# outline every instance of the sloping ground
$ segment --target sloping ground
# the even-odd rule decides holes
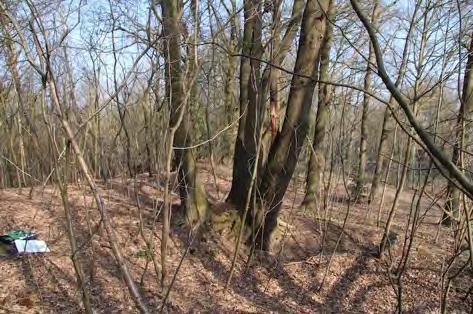
[[[376,208],[367,219],[365,203],[351,204],[344,232],[341,225],[349,207],[341,184],[328,202],[328,210],[310,214],[300,212],[297,207],[301,200],[302,189],[294,187],[288,192],[284,205],[283,218],[288,226],[281,229],[282,245],[271,257],[256,256],[246,268],[246,256],[239,256],[234,277],[228,290],[224,291],[233,252],[233,243],[210,230],[193,242],[178,274],[166,310],[170,313],[376,313],[394,312],[395,294],[388,276],[389,258],[377,259],[373,256],[382,231],[376,227]],[[47,242],[52,252],[41,256],[26,256],[0,260],[0,313],[81,313],[81,302],[71,261],[69,244],[65,230],[63,209],[58,192],[53,186],[42,190],[36,187],[30,200],[27,190],[12,189],[0,191],[0,233],[20,226],[37,230],[40,238]],[[162,188],[156,179],[141,178],[134,182],[117,179],[107,186],[102,186],[102,191],[112,216],[122,249],[132,273],[150,307],[157,313],[164,294],[151,261],[147,260],[146,245],[142,235],[153,240],[156,261],[160,261],[161,222],[155,219],[154,212],[161,202]],[[95,232],[99,217],[86,187],[71,186],[69,191],[71,208],[79,245],[83,248],[79,256],[86,271],[94,307],[98,313],[135,313],[134,307],[116,267],[105,236]],[[449,230],[437,226],[440,210],[433,208],[426,215],[418,238],[415,242],[409,269],[404,278],[404,311],[414,313],[438,313],[440,304],[440,277],[442,266],[450,255],[452,243]],[[172,275],[189,243],[188,231],[180,222],[179,213],[175,209],[168,259]],[[471,274],[453,282],[449,297],[449,312],[459,313],[468,312],[473,308],[471,295],[463,300],[471,283]],[[216,191],[212,175],[208,171],[204,173],[208,191],[215,200],[229,189],[228,169],[218,169],[219,196]],[[411,193],[405,192],[393,227],[401,243],[403,238],[399,226],[406,225]],[[387,208],[393,200],[393,190],[389,188],[386,200]],[[392,249],[393,256],[398,256],[401,244]],[[382,222],[387,218],[385,208]],[[439,240],[434,243],[437,230]]]

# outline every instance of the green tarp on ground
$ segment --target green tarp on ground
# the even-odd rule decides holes
[[[9,244],[16,240],[26,240],[35,239],[36,235],[32,232],[26,231],[21,229],[18,229],[11,231],[6,234],[0,236],[0,242],[4,243]]]

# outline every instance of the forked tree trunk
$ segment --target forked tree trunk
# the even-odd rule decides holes
[[[292,176],[307,133],[309,118],[309,113],[312,101],[315,84],[316,66],[325,31],[329,0],[309,0],[306,4],[302,20],[302,24],[297,57],[294,68],[294,73],[291,84],[285,118],[282,128],[271,147],[267,164],[259,188],[259,193],[261,197],[258,208],[254,213],[255,229],[257,233],[257,243],[264,250],[269,250],[270,237],[277,224],[277,220],[282,200]]]
[[[244,206],[252,176],[252,170],[257,156],[248,154],[248,150],[255,153],[261,125],[263,118],[262,114],[265,106],[268,92],[277,85],[277,81],[278,77],[273,68],[268,64],[265,68],[259,82],[258,97],[253,99],[257,101],[254,105],[249,98],[249,91],[251,87],[250,77],[252,74],[251,59],[243,57],[240,66],[240,114],[242,117],[239,122],[238,133],[235,145],[232,186],[227,201],[235,205],[243,212]],[[259,15],[260,13],[252,2],[247,0],[245,3],[245,19],[244,34],[242,48],[242,54],[257,57],[262,55],[261,38],[252,34],[254,29],[258,25],[254,19],[258,18],[260,24],[261,22]],[[301,19],[301,13],[304,4],[302,0],[295,0],[292,9],[291,18],[288,22],[285,33],[282,39],[275,49],[272,58],[271,63],[277,65],[281,64],[284,60],[290,48],[297,33],[297,28]],[[259,165],[261,168],[266,162],[266,157],[267,153],[263,152],[263,158],[260,158]],[[247,120],[250,116],[256,123],[249,124]],[[270,146],[270,142],[263,139],[264,145]],[[279,112],[275,112],[274,120],[278,119]],[[250,146],[248,149],[244,144],[250,141]],[[250,111],[251,107],[258,108],[258,112],[254,109]],[[253,116],[256,112],[260,115],[257,117]],[[251,47],[259,48],[251,50]],[[258,130],[253,128],[258,126]]]

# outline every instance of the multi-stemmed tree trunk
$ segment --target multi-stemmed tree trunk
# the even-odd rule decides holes
[[[264,173],[258,188],[261,198],[258,203],[260,209],[255,211],[254,221],[256,222],[257,240],[263,250],[269,249],[270,237],[277,224],[277,219],[284,195],[292,176],[307,133],[310,107],[311,107],[316,78],[317,61],[325,32],[329,0],[309,0],[306,4],[302,20],[300,40],[289,93],[285,117],[281,131],[277,135],[271,147]]]
[[[249,185],[251,180],[252,171],[256,161],[256,152],[259,140],[259,136],[264,117],[264,108],[267,102],[267,97],[272,85],[274,97],[278,78],[277,71],[271,66],[282,64],[294,40],[302,16],[301,12],[305,1],[299,0],[294,1],[290,20],[288,21],[284,35],[279,44],[275,45],[270,64],[268,63],[260,76],[258,59],[263,55],[263,48],[261,42],[261,1],[247,0],[244,3],[245,17],[244,32],[242,42],[240,70],[240,117],[235,145],[232,184],[227,201],[233,204],[243,213]],[[260,168],[265,164],[266,155],[259,162]],[[278,111],[272,119],[277,120]]]
[[[328,81],[329,73],[329,66],[330,52],[332,41],[333,27],[333,23],[327,23],[323,42],[320,54],[320,63],[318,91],[318,106],[314,130],[313,140],[311,149],[306,181],[306,191],[302,206],[307,209],[313,209],[318,207],[318,201],[323,184],[322,178],[325,162],[324,142],[326,130],[328,123],[329,108],[331,97],[329,90],[330,85],[322,83]],[[330,0],[328,16],[331,20],[335,15],[335,5]]]
[[[464,167],[463,156],[463,150],[470,142],[471,135],[470,134],[472,129],[471,124],[471,120],[473,117],[473,33],[470,39],[470,44],[468,50],[468,56],[464,76],[462,92],[460,99],[460,106],[457,120],[455,142],[453,147],[452,162],[461,169]],[[444,225],[450,225],[458,214],[460,205],[460,192],[453,183],[449,181],[447,192],[447,199],[445,203],[445,208],[442,221]]]
[[[355,194],[357,197],[361,195],[365,184],[366,178],[367,151],[368,129],[367,121],[368,117],[368,111],[371,97],[368,93],[364,93],[362,108],[360,141],[359,152],[359,159],[358,170],[356,179]],[[369,53],[367,66],[364,81],[364,90],[369,91],[371,90],[372,80],[372,68],[375,64],[376,61],[374,52],[371,42],[369,45]],[[374,1],[371,18],[371,22],[376,28],[379,12],[379,1]]]
[[[303,15],[299,46],[287,105],[285,118],[281,131],[278,131],[269,151],[267,162],[264,168],[258,171],[260,180],[254,186],[260,192],[252,204],[251,214],[247,220],[262,249],[269,249],[270,235],[276,226],[279,209],[281,202],[293,173],[307,132],[309,114],[316,78],[317,61],[325,32],[329,1],[310,0],[306,3]],[[258,71],[258,60],[262,53],[261,40],[260,8],[255,1],[245,1],[245,23],[242,48],[242,58],[240,66],[240,112],[241,116],[235,148],[232,187],[227,201],[233,203],[242,213],[247,211],[246,205],[253,176],[253,170],[257,163],[256,148],[260,145],[262,116],[266,96],[271,89],[271,80],[278,76],[271,74],[273,64],[278,65],[282,63],[295,35],[303,1],[295,1],[290,22],[287,27],[285,34],[271,60],[260,78]]]
[[[280,91],[281,86],[280,82],[281,76],[281,70],[277,68],[280,67],[285,59],[297,33],[298,27],[300,23],[304,6],[304,1],[298,0],[294,1],[290,20],[287,24],[284,36],[280,40],[280,32],[282,27],[281,12],[282,1],[279,0],[272,3],[273,23],[271,33],[270,49],[269,53],[270,59],[263,72],[259,101],[261,102],[260,106],[266,108],[268,104],[268,90],[269,92],[269,116],[264,117],[268,124],[263,133],[261,140],[261,152],[259,158],[259,165],[260,169],[264,169],[268,156],[270,147],[274,140],[281,124],[280,119],[281,113],[284,109]]]

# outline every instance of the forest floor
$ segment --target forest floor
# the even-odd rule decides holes
[[[250,267],[246,267],[246,257],[242,254],[238,256],[235,274],[228,290],[224,291],[235,244],[211,230],[192,243],[175,281],[166,309],[170,313],[385,313],[395,311],[396,297],[388,275],[391,263],[388,255],[380,259],[373,256],[383,232],[376,225],[377,209],[373,208],[370,215],[366,217],[368,206],[364,200],[350,205],[342,183],[336,186],[326,212],[314,213],[303,212],[298,208],[303,196],[302,184],[294,183],[288,191],[283,205],[282,218],[288,226],[283,232],[282,249],[269,256],[256,256]],[[30,199],[28,189],[0,189],[0,234],[21,227],[35,229],[40,239],[48,243],[51,253],[34,256],[13,257],[0,259],[0,313],[81,313],[81,299],[76,284],[65,225],[64,213],[58,189],[52,186],[35,188]],[[157,313],[164,295],[153,266],[146,253],[146,245],[140,232],[141,224],[145,235],[149,239],[153,223],[155,258],[160,262],[161,221],[155,221],[153,212],[162,201],[163,187],[162,180],[142,176],[135,180],[117,178],[107,185],[100,186],[113,220],[123,254],[149,306]],[[88,241],[99,219],[90,194],[85,186],[69,186],[69,201],[79,245],[86,244],[80,254],[89,282],[93,306],[98,313],[135,313],[134,306],[118,271],[105,235],[96,234]],[[451,229],[437,226],[442,212],[426,200],[422,204],[422,213],[426,212],[415,242],[408,269],[403,278],[404,287],[403,304],[405,313],[439,313],[441,274],[447,258],[451,256],[453,243]],[[448,313],[469,313],[473,307],[473,296],[464,297],[471,283],[471,273],[453,280],[448,299]],[[170,279],[188,245],[188,229],[180,223],[179,214],[174,214],[168,258]],[[230,187],[231,170],[225,167],[216,169],[218,194],[213,177],[207,166],[203,165],[203,179],[212,202],[218,207]],[[398,244],[391,249],[392,256],[400,256],[404,235],[399,226],[406,226],[413,192],[408,190],[403,193],[393,228],[398,235]],[[385,222],[394,194],[394,188],[388,187],[381,221]],[[343,232],[343,222],[349,208],[348,218]],[[173,202],[178,203],[177,195],[173,193]]]

